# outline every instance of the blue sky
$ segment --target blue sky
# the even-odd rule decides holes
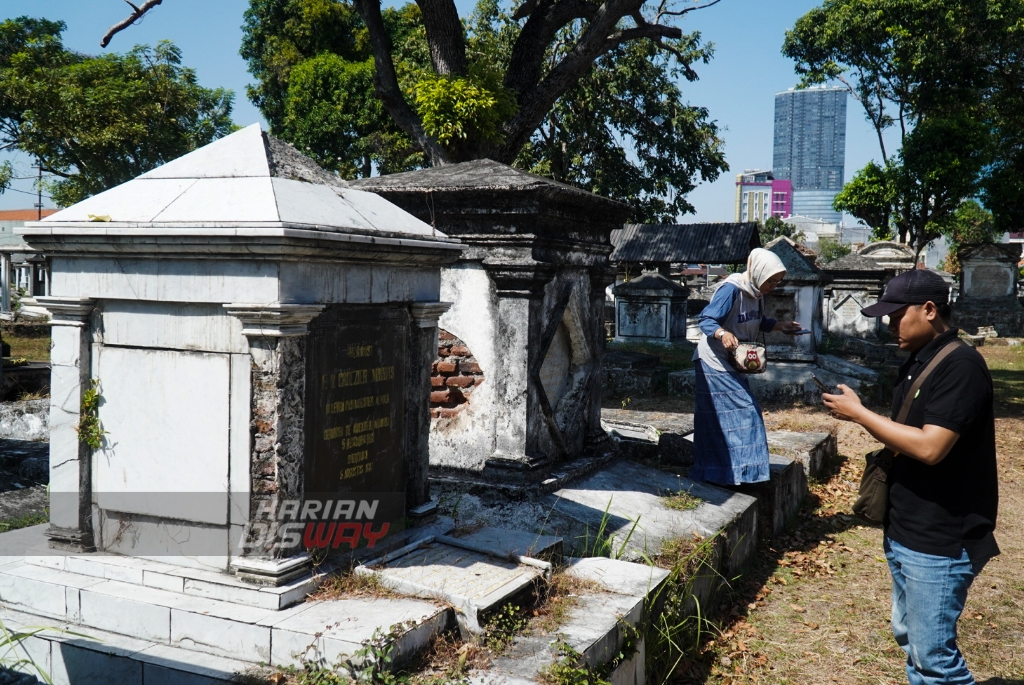
[[[748,168],[771,168],[774,93],[795,85],[797,79],[790,62],[780,51],[785,31],[805,12],[820,3],[812,0],[722,0],[718,5],[688,14],[681,27],[686,31],[698,30],[717,47],[715,56],[709,65],[695,65],[701,81],[682,84],[684,97],[692,104],[706,107],[723,130],[729,170],[716,182],[699,186],[689,197],[698,212],[682,221],[733,221],[734,175]],[[195,69],[203,86],[226,86],[236,92],[234,119],[240,126],[264,120],[244,95],[250,76],[238,51],[241,39],[241,22],[248,0],[166,0],[140,23],[117,35],[108,50],[124,51],[135,44],[170,39],[183,49],[185,64]],[[66,21],[65,43],[69,48],[89,53],[100,53],[99,41],[108,27],[126,16],[129,8],[122,0],[4,0],[0,5],[0,17],[39,16]],[[848,107],[846,179],[871,159],[879,156],[876,140],[857,103],[851,100]],[[0,197],[0,209],[31,207],[35,199],[29,195],[10,191]],[[17,155],[14,162],[26,173],[33,160]],[[473,0],[456,0],[463,15],[470,11]],[[31,180],[14,185],[17,190],[31,191]]]

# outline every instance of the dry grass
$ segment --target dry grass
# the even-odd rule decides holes
[[[3,342],[8,343],[11,348],[10,358],[22,358],[32,361],[43,361],[48,362],[50,359],[50,351],[51,341],[49,336],[45,337],[28,337],[9,335],[3,335]]]
[[[729,602],[721,608],[726,619],[719,637],[703,646],[712,665],[710,676],[678,681],[731,685],[735,683],[852,684],[905,684],[904,655],[891,636],[889,621],[891,581],[883,556],[880,530],[859,525],[849,513],[862,470],[862,455],[878,445],[861,427],[833,420],[819,408],[770,409],[765,416],[768,429],[831,430],[837,433],[841,457],[831,473],[812,488],[812,498],[788,533],[761,550],[761,556]],[[1019,486],[1024,477],[1024,353],[1013,347],[985,347],[981,349],[992,370],[997,394],[997,443],[1001,493],[998,539],[1004,554],[991,561],[972,588],[960,627],[960,645],[979,683],[986,685],[1024,685],[1024,497]]]
[[[555,633],[567,620],[570,612],[577,604],[580,595],[598,593],[603,591],[600,584],[592,580],[575,577],[561,569],[554,572],[547,586],[542,592],[537,604],[531,612],[528,627],[529,633],[545,635]]]
[[[335,600],[356,597],[374,597],[379,598],[392,597],[396,595],[394,591],[383,584],[378,576],[358,574],[349,570],[333,574],[322,583],[316,592],[308,596],[307,601]]]

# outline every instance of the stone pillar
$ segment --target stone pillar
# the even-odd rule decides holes
[[[540,382],[531,382],[531,377],[538,377],[543,359],[540,353],[541,321],[539,314],[544,294],[544,286],[554,274],[554,266],[537,264],[518,266],[509,265],[489,266],[484,264],[495,284],[497,300],[496,333],[497,348],[501,350],[499,367],[493,375],[497,388],[498,401],[502,409],[496,423],[494,452],[486,462],[486,468],[524,472],[532,471],[544,464],[546,459],[537,448],[536,431],[530,431],[530,419],[540,420]]]
[[[613,266],[595,266],[590,269],[590,280],[591,338],[594,342],[593,361],[596,372],[591,374],[589,392],[590,396],[599,399],[587,404],[586,450],[591,453],[602,453],[609,447],[610,439],[601,425],[601,407],[600,400],[603,396],[603,376],[601,366],[606,343],[606,333],[604,325],[604,307],[606,299],[606,288],[615,283],[617,268]]]
[[[310,558],[302,551],[301,538],[289,542],[271,512],[276,512],[281,501],[302,499],[304,495],[305,429],[306,336],[310,321],[322,312],[326,305],[290,304],[275,303],[262,305],[246,304],[223,305],[229,314],[241,320],[252,358],[251,375],[251,392],[250,531],[244,556],[235,559],[232,564],[237,575],[260,584],[280,585],[304,572]]]
[[[429,475],[429,442],[430,420],[429,398],[431,390],[431,365],[438,352],[438,318],[452,306],[450,302],[417,302],[410,306],[413,323],[411,330],[406,377],[407,387],[405,416],[407,479],[406,509],[409,516],[415,519],[427,518],[436,512],[436,504],[430,500]]]
[[[79,439],[77,428],[80,422],[83,394],[90,387],[92,330],[91,318],[96,302],[91,299],[41,297],[38,302],[50,312],[52,320],[50,431],[50,526],[46,532],[51,548],[79,552],[94,551],[91,509],[92,492],[91,473],[91,449]]]
[[[11,254],[5,252],[0,254],[0,289],[0,311],[7,312],[11,312],[11,294],[10,290],[11,286],[12,271]]]

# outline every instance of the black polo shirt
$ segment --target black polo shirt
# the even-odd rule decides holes
[[[964,548],[975,565],[999,553],[993,533],[997,517],[998,495],[992,379],[983,357],[973,347],[961,346],[946,357],[923,384],[910,410],[905,424],[916,427],[932,424],[954,431],[960,435],[945,458],[937,464],[929,466],[915,459],[900,455],[894,462],[890,475],[890,506],[885,535],[914,551],[941,556],[959,556]],[[893,397],[892,417],[895,421],[910,386],[937,351],[956,338],[959,331],[952,329],[941,334],[916,353],[902,366]]]

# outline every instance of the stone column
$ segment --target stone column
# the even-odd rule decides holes
[[[606,344],[606,332],[604,324],[604,305],[606,297],[605,289],[615,282],[617,271],[613,266],[594,266],[589,269],[590,293],[591,337],[594,342],[592,353],[592,363],[595,371],[591,374],[591,385],[588,396],[586,440],[586,451],[591,454],[601,454],[610,448],[610,440],[601,425],[601,399],[603,395],[603,376],[601,370],[603,355]]]
[[[37,301],[51,313],[52,323],[50,430],[50,526],[46,532],[51,548],[79,552],[94,551],[91,509],[92,492],[91,473],[91,448],[79,439],[77,429],[81,416],[83,394],[90,387],[92,330],[91,318],[96,302],[91,299],[40,297]]]
[[[499,367],[493,375],[497,388],[497,401],[502,410],[495,427],[495,451],[486,462],[486,468],[517,472],[524,476],[542,466],[548,460],[538,451],[536,431],[531,430],[530,421],[541,422],[541,415],[538,383],[531,383],[531,374],[538,372],[542,361],[539,350],[541,331],[540,311],[544,294],[544,286],[553,276],[555,269],[552,265],[488,265],[484,263],[495,285],[497,300],[496,325],[496,347],[500,350]]]
[[[430,500],[429,473],[429,442],[430,420],[429,400],[431,389],[431,365],[438,353],[438,318],[452,306],[447,302],[418,302],[410,305],[413,324],[410,335],[406,376],[408,388],[405,412],[407,487],[406,511],[410,517],[416,519],[427,518],[435,513],[437,504]]]
[[[301,538],[289,540],[273,514],[284,500],[302,500],[304,495],[306,338],[309,322],[322,312],[326,305],[276,304],[224,304],[228,314],[241,319],[252,357],[251,390],[250,532],[244,556],[234,559],[232,566],[240,577],[260,584],[279,585],[305,572],[310,557],[302,551]]]
[[[10,292],[12,274],[11,253],[0,253],[0,283],[0,312],[11,312],[11,290]]]

